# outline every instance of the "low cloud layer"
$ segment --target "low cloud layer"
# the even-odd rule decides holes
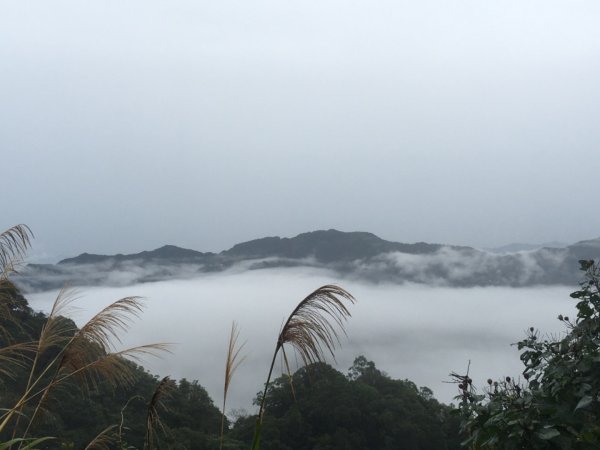
[[[415,283],[437,286],[471,287],[476,286],[506,286],[517,287],[541,285],[575,285],[580,278],[578,259],[600,258],[600,242],[589,241],[564,248],[544,248],[533,251],[504,254],[491,253],[466,247],[434,246],[435,250],[386,251],[365,256],[346,256],[333,253],[311,254],[301,257],[233,255],[224,252],[220,254],[202,254],[194,259],[189,257],[135,257],[83,255],[55,265],[28,265],[15,280],[25,291],[30,292],[58,289],[65,285],[78,286],[129,286],[139,283],[178,279],[182,280],[217,272],[229,274],[278,268],[286,268],[294,271],[300,268],[326,271],[336,277],[345,279],[394,284]],[[176,249],[182,252],[193,252],[185,249]],[[95,258],[105,258],[97,263]]]
[[[387,283],[373,284],[341,279],[322,271],[296,268],[206,274],[192,279],[139,284],[127,287],[87,288],[79,291],[78,311],[74,318],[80,324],[110,302],[128,295],[140,295],[146,297],[146,309],[141,319],[133,325],[123,342],[124,347],[152,342],[174,342],[173,353],[158,359],[148,358],[143,365],[153,373],[181,378],[197,379],[217,402],[221,395],[227,338],[232,319],[239,322],[247,359],[236,375],[231,390],[230,410],[242,408],[252,411],[252,399],[262,386],[280,326],[296,304],[310,292],[323,284],[336,283],[349,290],[359,301],[351,309],[353,316],[347,326],[347,339],[343,339],[343,347],[337,352],[335,366],[345,374],[356,356],[363,354],[392,377],[413,380],[417,385],[430,387],[441,401],[450,402],[457,391],[454,385],[444,383],[450,371],[464,371],[471,360],[471,376],[480,386],[488,377],[515,376],[521,372],[517,350],[510,344],[519,340],[530,326],[539,327],[542,333],[559,333],[563,330],[556,317],[559,313],[573,314],[574,304],[567,294],[573,289],[565,287],[512,288],[504,287],[474,288],[453,288],[406,284],[401,286]],[[33,308],[48,311],[57,292],[31,294],[29,298]]]
[[[574,280],[578,265],[567,249],[542,249],[535,251],[497,254],[474,250],[451,247],[442,247],[438,251],[428,254],[411,254],[399,252],[384,253],[365,261],[355,261],[353,272],[370,279],[385,281],[420,283],[437,286],[528,286],[540,284],[551,284],[570,283]]]

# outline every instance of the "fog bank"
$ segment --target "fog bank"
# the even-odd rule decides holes
[[[218,405],[222,396],[223,376],[228,334],[233,319],[241,326],[241,341],[247,341],[244,351],[248,357],[235,376],[231,387],[228,412],[241,407],[253,412],[252,400],[264,382],[280,326],[298,302],[319,286],[332,283],[340,284],[357,298],[358,303],[351,307],[352,317],[347,326],[347,338],[342,338],[342,348],[337,352],[334,366],[345,374],[356,356],[363,354],[393,378],[410,379],[420,386],[429,386],[440,401],[449,402],[456,393],[456,386],[447,383],[449,371],[465,371],[471,360],[471,375],[477,385],[482,386],[486,379],[518,375],[522,369],[514,343],[522,338],[526,329],[535,325],[543,334],[563,332],[563,327],[556,318],[559,313],[573,315],[575,302],[567,296],[576,287],[489,288],[456,288],[364,283],[332,278],[331,273],[305,269],[268,269],[259,271],[211,274],[192,279],[139,284],[127,287],[80,288],[73,319],[80,325],[106,305],[125,296],[136,295],[145,297],[145,312],[123,339],[123,347],[153,342],[173,342],[173,353],[157,358],[147,358],[143,364],[151,373],[200,381]],[[56,295],[56,290],[27,296],[34,309],[48,311]]]

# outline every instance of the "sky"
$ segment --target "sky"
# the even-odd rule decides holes
[[[488,247],[515,242],[576,241],[600,236],[600,209],[596,208],[600,165],[600,4],[596,1],[371,1],[311,0],[280,2],[266,0],[209,2],[200,0],[0,1],[0,152],[3,179],[1,230],[17,223],[27,223],[37,235],[31,259],[50,260],[82,253],[132,253],[172,244],[204,251],[220,251],[242,241],[265,236],[290,236],[318,229],[373,232],[383,238],[403,242],[425,241]]]

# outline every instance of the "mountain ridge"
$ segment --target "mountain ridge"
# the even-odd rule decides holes
[[[199,258],[215,254],[210,252],[201,252],[194,250],[167,244],[156,249],[132,254],[117,254],[113,255],[91,254],[86,252],[77,256],[61,260],[56,264],[93,264],[104,261],[108,259],[114,259],[123,261],[141,259],[190,259]]]
[[[197,251],[172,245],[165,245],[156,249],[132,254],[103,255],[83,253],[75,257],[63,259],[56,264],[29,264],[15,279],[25,290],[34,291],[60,288],[66,283],[77,286],[88,285],[122,285],[171,279],[196,277],[204,273],[225,271],[239,264],[243,270],[256,270],[270,268],[309,267],[330,270],[340,276],[373,282],[402,283],[416,283],[462,287],[481,286],[528,286],[544,284],[575,284],[579,281],[578,259],[600,259],[600,238],[581,241],[563,248],[543,248],[519,253],[495,254],[470,247],[420,242],[410,244],[384,240],[370,232],[346,232],[330,229],[302,233],[290,238],[274,236],[261,238],[239,243],[218,253]]]
[[[56,264],[93,264],[108,260],[118,260],[123,261],[150,258],[163,258],[168,259],[165,254],[167,249],[173,258],[202,258],[216,255],[240,258],[262,258],[276,256],[290,258],[306,258],[316,253],[319,260],[336,260],[341,257],[346,260],[358,257],[372,256],[391,251],[400,251],[404,253],[416,254],[433,252],[443,247],[461,248],[475,250],[470,247],[418,242],[410,244],[384,240],[372,233],[359,231],[344,232],[333,229],[301,233],[292,238],[275,236],[264,237],[242,242],[218,253],[198,251],[168,244],[153,250],[129,254],[122,254],[108,255],[84,253],[77,256],[61,260]],[[342,252],[349,249],[348,245],[352,246],[352,251]],[[336,251],[337,255],[330,254]]]

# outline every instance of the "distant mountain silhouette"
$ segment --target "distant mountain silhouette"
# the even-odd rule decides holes
[[[453,286],[520,286],[561,284],[574,285],[580,280],[578,259],[600,259],[600,239],[585,240],[563,248],[543,248],[526,252],[496,254],[468,247],[426,243],[422,242],[411,244],[387,241],[367,232],[343,232],[331,229],[304,233],[292,238],[269,237],[243,242],[217,254],[192,250],[170,245],[166,245],[157,249],[133,254],[101,255],[85,253],[75,257],[64,259],[56,264],[29,264],[14,280],[26,290],[35,291],[61,288],[66,283],[73,285],[121,285],[178,278],[191,278],[207,272],[223,271],[238,266],[243,270],[307,266],[331,270],[339,276],[376,282],[399,283],[409,282]]]
[[[61,260],[58,264],[63,265],[95,264],[108,262],[115,263],[138,260],[145,261],[194,262],[204,262],[209,259],[214,258],[224,261],[234,261],[276,257],[294,259],[313,258],[321,262],[328,262],[349,261],[376,256],[382,253],[395,251],[412,254],[433,253],[444,246],[437,244],[430,244],[424,243],[406,244],[386,241],[369,232],[343,232],[332,229],[303,233],[293,238],[267,237],[234,245],[231,249],[224,251],[217,255],[213,253],[204,253],[171,245],[166,245],[157,249],[133,254],[102,255],[83,253],[78,256]]]
[[[58,264],[95,264],[109,262],[135,261],[133,260],[155,261],[190,262],[202,260],[215,254],[211,253],[204,253],[171,245],[166,245],[151,251],[145,251],[138,253],[125,255],[121,254],[113,255],[103,255],[84,253],[76,257],[64,259],[58,262]]]
[[[304,258],[313,258],[322,263],[351,261],[375,256],[383,253],[395,251],[412,254],[419,254],[432,253],[440,249],[442,245],[425,243],[407,244],[397,243],[384,240],[371,233],[365,232],[343,232],[332,229],[304,233],[292,238],[269,237],[250,241],[238,244],[220,255],[240,259],[278,257],[295,259]]]

